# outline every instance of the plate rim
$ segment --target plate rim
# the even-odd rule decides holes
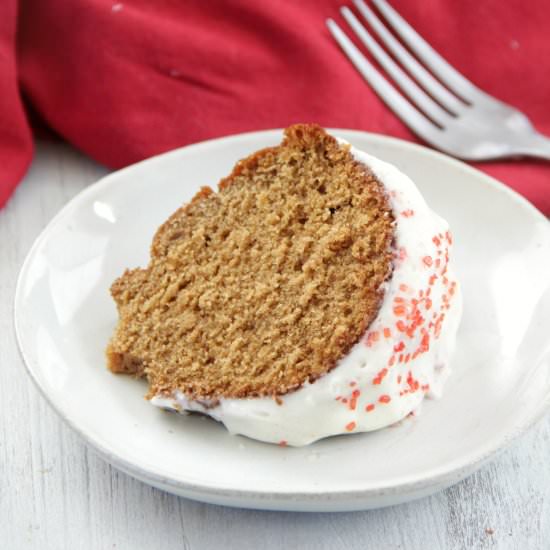
[[[55,224],[73,208],[110,185],[111,181],[145,163],[156,163],[185,151],[194,151],[209,147],[216,143],[228,141],[233,143],[253,139],[264,139],[281,136],[283,129],[279,128],[242,133],[219,137],[188,145],[153,156],[105,175],[72,197],[50,220],[35,239],[22,264],[17,277],[13,306],[13,318],[17,347],[26,371],[42,396],[59,417],[105,460],[119,469],[136,478],[193,499],[228,504],[227,500],[235,500],[235,506],[254,508],[274,508],[268,504],[276,505],[276,509],[298,509],[306,511],[308,505],[321,500],[326,504],[326,511],[341,509],[365,509],[370,507],[367,500],[382,496],[401,495],[406,500],[414,499],[414,494],[432,488],[445,487],[459,481],[476,470],[523,435],[542,419],[550,409],[550,392],[526,420],[514,425],[499,437],[491,440],[461,460],[454,460],[421,476],[402,476],[390,484],[357,489],[324,491],[317,489],[306,491],[281,490],[273,491],[241,489],[222,487],[218,484],[198,483],[165,476],[138,465],[111,451],[86,430],[80,427],[55,402],[39,379],[39,361],[34,362],[26,353],[23,345],[21,303],[23,282],[37,251]],[[336,135],[354,136],[407,149],[449,164],[480,179],[494,191],[507,194],[511,200],[541,222],[549,224],[549,220],[531,203],[517,192],[494,178],[459,160],[424,146],[397,138],[359,130],[336,128],[328,128],[329,132]],[[289,498],[294,506],[284,506],[289,504]],[[320,511],[318,506],[310,510]]]

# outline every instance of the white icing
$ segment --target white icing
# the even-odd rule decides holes
[[[222,399],[215,403],[192,401],[179,391],[171,396],[156,395],[151,401],[155,406],[178,411],[200,411],[223,423],[231,433],[244,435],[262,441],[302,446],[331,435],[371,431],[396,423],[418,408],[425,395],[439,396],[449,371],[449,364],[461,315],[462,304],[459,287],[450,268],[442,275],[445,248],[451,246],[447,239],[448,224],[430,209],[412,181],[392,165],[352,148],[351,152],[357,160],[371,169],[388,193],[396,221],[395,236],[395,250],[406,250],[406,259],[395,258],[392,277],[385,285],[385,295],[380,311],[365,335],[331,371],[313,383],[307,383],[298,390],[280,397],[278,402],[271,398]],[[423,325],[429,336],[429,349],[412,358],[414,351],[420,348],[423,335],[420,326],[410,338],[396,327],[399,319],[409,327],[412,321],[403,315],[403,307],[410,316],[413,298],[418,300],[417,309],[426,320]],[[436,339],[433,313],[439,313],[443,306],[445,316]],[[419,298],[420,291],[426,292],[429,287],[431,305],[425,297]],[[441,254],[437,254],[438,247],[433,238],[441,235]],[[402,340],[406,348],[398,352],[394,349]],[[390,328],[391,337],[384,336],[384,328]],[[387,374],[377,381],[382,369],[387,369]],[[405,361],[407,354],[411,354],[407,363],[398,361],[400,356]],[[410,371],[416,382],[406,380]],[[450,308],[446,308],[444,299],[450,300]],[[429,284],[430,279],[435,273],[437,278]],[[393,355],[395,364],[388,365]],[[442,264],[436,267],[437,257]]]

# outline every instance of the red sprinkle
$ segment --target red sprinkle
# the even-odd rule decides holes
[[[393,311],[396,316],[405,316],[406,312],[406,307],[403,305],[397,305],[399,306],[394,306]]]
[[[370,411],[374,410],[375,406],[374,404],[368,404],[365,409],[368,412],[372,412]]]
[[[425,265],[429,267],[432,266],[433,261],[431,256],[424,256],[422,260]]]
[[[441,330],[442,323],[445,317],[445,313],[442,313],[438,318],[436,321],[435,326],[435,330],[434,330],[436,338],[438,338]]]
[[[377,331],[373,331],[368,334],[366,343],[367,347],[371,347],[373,344],[379,340],[380,335]]]
[[[388,362],[388,366],[392,367],[395,363],[396,358],[395,355],[392,355],[389,360]]]
[[[405,345],[403,341],[400,341],[398,344],[394,345],[394,351],[397,352],[403,351],[405,349]]]
[[[421,344],[419,349],[420,353],[428,352],[429,348],[430,338],[428,333],[426,332],[425,332],[422,337]]]
[[[379,402],[382,403],[388,403],[391,401],[391,397],[389,395],[385,394],[379,397]]]
[[[356,425],[356,423],[352,421],[353,422],[348,423],[345,427],[346,430],[351,432],[352,431],[355,429]]]
[[[414,215],[414,211],[412,209],[408,209],[401,212],[401,214],[405,217],[410,217]]]
[[[387,327],[383,329],[383,333],[385,338],[391,338],[391,329]]]
[[[281,447],[286,447],[288,444],[286,440],[281,440],[278,445]]]

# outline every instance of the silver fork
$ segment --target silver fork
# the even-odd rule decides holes
[[[386,52],[366,29],[353,12],[346,7],[341,8],[342,15],[361,41],[404,93],[412,101],[407,101],[381,74],[365,57],[333,19],[327,19],[327,26],[333,37],[364,78],[387,105],[412,131],[431,145],[451,155],[468,160],[482,160],[518,156],[532,156],[550,160],[550,139],[537,132],[527,117],[522,112],[482,91],[452,67],[384,0],[372,0],[391,28],[436,77],[439,81],[400,43],[363,0],[352,0],[357,9],[393,55],[413,78],[408,75]]]

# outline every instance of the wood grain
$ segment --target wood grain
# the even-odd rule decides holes
[[[40,142],[30,172],[0,216],[0,546],[1,550],[40,549],[68,550],[85,549],[213,549],[266,550],[284,548],[326,550],[379,549],[550,549],[550,417],[546,417],[539,425],[496,460],[465,481],[437,495],[408,504],[369,512],[333,514],[305,514],[250,511],[225,508],[193,502],[158,491],[121,473],[101,460],[53,413],[26,376],[15,342],[12,320],[12,301],[18,270],[35,237],[65,202],[107,171],[62,143]]]

